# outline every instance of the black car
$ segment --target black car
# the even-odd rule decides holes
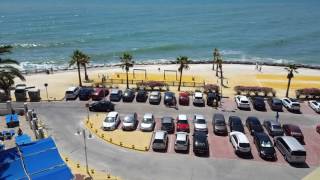
[[[264,103],[264,98],[260,97],[253,97],[252,100],[253,107],[257,110],[264,111],[266,110],[265,101]]]
[[[258,152],[261,158],[273,160],[277,159],[276,158],[276,152],[274,148],[274,146],[268,135],[265,133],[255,133],[254,136],[254,143],[256,146]]]
[[[161,130],[166,131],[169,133],[174,133],[175,126],[174,125],[174,119],[172,117],[166,116],[164,117],[162,117],[161,120]]]
[[[195,132],[193,135],[193,150],[195,154],[202,154],[206,155],[209,154],[209,146],[207,138],[207,134],[204,132]]]
[[[175,95],[173,92],[165,92],[164,97],[164,104],[168,106],[174,106],[176,104],[176,100]]]
[[[276,111],[282,112],[283,111],[283,107],[282,102],[280,99],[276,98],[270,98],[268,101],[269,107],[270,105],[271,110]]]
[[[136,97],[136,101],[139,102],[146,102],[148,98],[148,94],[147,91],[143,90],[138,90]]]
[[[246,120],[246,125],[248,129],[249,130],[251,135],[253,135],[255,133],[264,132],[263,128],[258,118],[254,117],[248,117]]]
[[[111,100],[109,101],[116,101],[117,102],[121,100],[122,96],[122,90],[116,89],[112,89],[110,93],[109,99]]]
[[[91,87],[82,87],[79,92],[78,97],[79,95],[79,100],[84,101],[86,101],[90,99],[92,94],[94,91],[95,90]]]
[[[122,101],[125,102],[132,102],[134,100],[135,96],[135,91],[131,89],[127,89],[123,92]]]
[[[213,116],[212,122],[213,130],[215,134],[226,135],[228,131],[227,132],[227,128],[225,120],[224,115],[220,113],[215,113]]]
[[[230,128],[230,132],[235,131],[236,131],[240,132],[245,133],[244,130],[244,128],[241,120],[240,117],[236,116],[230,116],[228,122]]]
[[[218,94],[219,93],[212,92],[208,92],[206,102],[208,106],[217,106],[218,104],[218,102],[220,98]]]
[[[114,111],[115,108],[113,107],[115,107],[113,103],[107,100],[101,100],[90,104],[89,106],[89,110],[91,111],[100,112],[107,112]]]

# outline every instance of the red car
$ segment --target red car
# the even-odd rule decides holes
[[[320,123],[318,126],[317,124],[316,130],[320,135]]]
[[[94,88],[94,90],[91,97],[92,97],[92,100],[97,101],[101,100],[106,96],[108,95],[108,90],[104,88]]]
[[[181,92],[179,95],[179,103],[180,105],[184,105],[188,106],[189,104],[189,93],[187,92]]]
[[[188,132],[189,134],[190,130],[190,127],[188,122],[187,115],[183,114],[180,114],[177,118],[177,132]]]
[[[289,124],[283,124],[283,127],[282,125],[285,135],[294,137],[295,138],[299,141],[299,142],[304,143],[304,138],[303,134],[301,130],[297,125]]]

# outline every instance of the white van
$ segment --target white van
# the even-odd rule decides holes
[[[275,137],[275,143],[274,141],[275,146],[279,149],[280,152],[289,163],[305,163],[306,159],[306,151],[302,145],[298,142],[298,140],[291,136],[278,136],[280,137]]]
[[[65,95],[65,99],[68,100],[73,100],[77,99],[77,96],[78,98],[80,88],[78,87],[70,87],[66,90]]]

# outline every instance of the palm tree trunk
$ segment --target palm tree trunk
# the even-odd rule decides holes
[[[288,82],[286,94],[286,97],[288,97],[289,93],[289,91],[291,83],[291,78],[288,78]]]
[[[127,89],[129,89],[129,82],[128,75],[128,71],[126,71],[127,84]]]
[[[182,69],[180,72],[180,78],[179,82],[178,91],[180,91],[181,84],[182,78]]]
[[[216,77],[218,77],[219,68],[219,64],[217,62],[216,64]]]
[[[87,72],[86,64],[83,65],[85,74],[85,80],[88,81],[89,79]]]
[[[213,63],[212,70],[216,69],[214,68],[215,66],[215,61],[213,59]]]
[[[222,87],[223,85],[223,77],[222,64],[219,65],[220,71],[221,85]]]
[[[78,61],[77,64],[78,75],[79,81],[79,86],[82,87],[81,77],[80,70],[80,64]]]

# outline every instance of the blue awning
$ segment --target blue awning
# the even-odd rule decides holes
[[[15,141],[17,145],[29,144],[33,141],[31,141],[31,137],[30,136],[26,134],[21,134],[23,135],[17,136],[15,137]]]

